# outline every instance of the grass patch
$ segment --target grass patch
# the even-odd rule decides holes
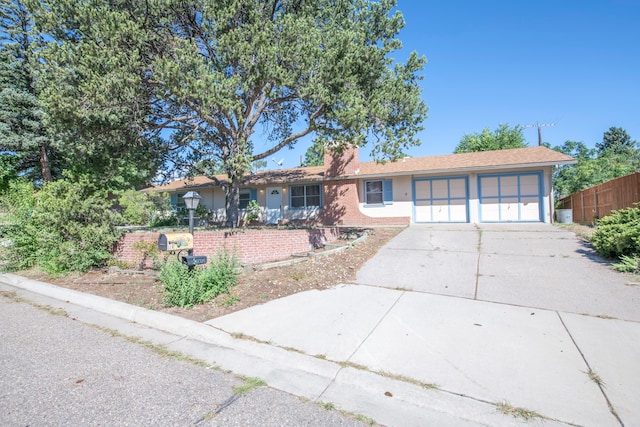
[[[510,416],[528,421],[542,417],[541,415],[534,411],[523,408],[513,406],[506,401],[496,405],[498,411],[505,415]]]
[[[259,378],[253,377],[240,377],[241,380],[243,380],[243,384],[240,385],[233,388],[234,393],[238,395],[245,394],[252,390],[256,388],[262,387],[267,385],[266,382]]]

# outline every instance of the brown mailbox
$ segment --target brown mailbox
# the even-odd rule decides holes
[[[176,251],[180,250],[193,249],[193,235],[190,233],[168,233],[164,234],[160,234],[158,240],[158,249],[162,251]]]

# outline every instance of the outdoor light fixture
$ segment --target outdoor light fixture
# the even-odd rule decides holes
[[[201,197],[197,192],[193,191],[189,191],[182,197],[189,214],[189,232],[193,237],[194,225],[194,211],[197,207],[200,201]],[[192,257],[193,255],[193,248],[189,248],[188,251],[189,256]]]
[[[185,204],[186,209],[190,211],[197,209],[197,207],[202,197],[196,192],[194,191],[190,191],[185,194],[182,197]]]

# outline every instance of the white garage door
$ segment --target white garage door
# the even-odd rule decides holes
[[[449,177],[445,178],[417,178],[413,180],[414,210],[414,222],[418,223],[425,222],[468,222],[468,182],[467,177]]]
[[[533,222],[542,221],[542,173],[534,173],[491,175],[479,176],[479,182],[480,222]]]

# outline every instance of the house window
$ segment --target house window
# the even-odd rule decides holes
[[[256,189],[241,189],[239,193],[239,209],[247,209],[248,206],[251,200],[257,200],[257,193]]]
[[[183,198],[183,197],[185,193],[174,193],[170,195],[170,202],[173,210],[174,209],[183,209],[185,208],[185,204]]]
[[[317,207],[321,207],[321,188],[320,184],[309,184],[307,185],[296,185],[290,187],[290,207],[300,209]]]
[[[392,180],[372,180],[364,182],[365,194],[365,205],[376,205],[391,204],[393,203],[392,186]]]

